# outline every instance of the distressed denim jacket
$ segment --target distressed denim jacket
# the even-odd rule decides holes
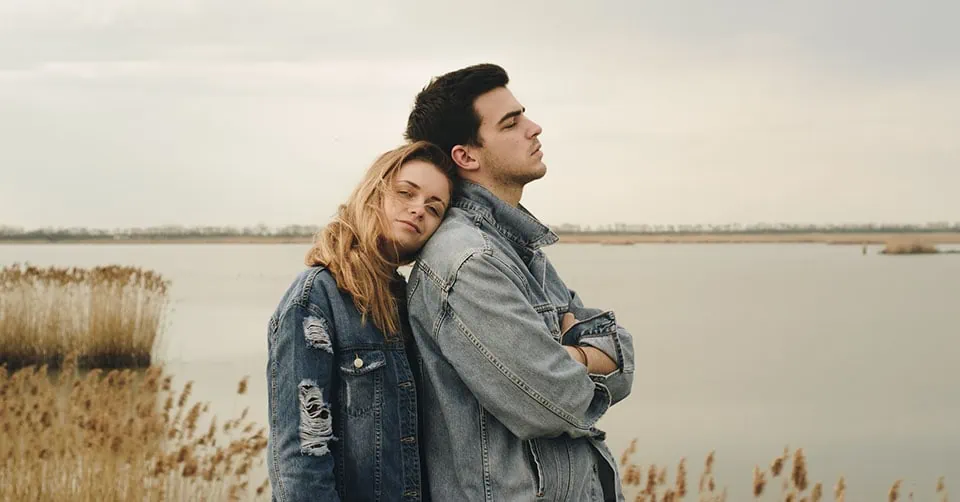
[[[633,337],[617,323],[613,312],[586,308],[575,292],[568,289],[540,247],[556,242],[558,237],[521,207],[510,206],[479,185],[464,182],[444,222],[423,249],[407,283],[410,321],[422,360],[423,447],[429,491],[433,500],[498,502],[542,500],[587,502],[624,499],[616,464],[596,423],[609,407],[630,394],[634,372]],[[608,375],[591,374],[565,351],[561,344],[593,346],[615,360],[619,369]],[[560,318],[570,311],[581,321],[561,335]]]
[[[361,317],[350,296],[339,290],[330,272],[318,266],[303,271],[288,288],[269,322],[267,378],[269,407],[268,472],[274,501],[413,501],[428,500],[422,494],[416,382],[405,345],[400,334],[385,337],[370,321],[361,327]],[[404,299],[402,278],[398,276],[400,301]]]

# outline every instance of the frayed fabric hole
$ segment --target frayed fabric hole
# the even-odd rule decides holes
[[[329,453],[329,441],[337,441],[333,434],[331,410],[324,400],[321,388],[312,380],[305,380],[299,384],[300,419],[299,431],[300,435],[300,449],[302,454],[317,456],[322,456]]]
[[[333,352],[327,321],[319,317],[309,316],[304,319],[303,327],[306,340],[309,345],[314,348],[320,349],[332,354]]]

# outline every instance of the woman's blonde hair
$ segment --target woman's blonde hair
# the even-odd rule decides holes
[[[439,147],[424,141],[418,141],[385,152],[376,159],[345,203],[339,206],[336,216],[317,236],[305,260],[307,266],[323,265],[329,270],[340,288],[350,294],[365,323],[370,316],[375,324],[387,337],[400,332],[400,321],[396,301],[391,290],[391,284],[395,279],[396,269],[405,261],[391,259],[398,254],[386,252],[385,247],[391,245],[383,237],[387,228],[383,210],[384,198],[389,195],[398,172],[405,163],[412,160],[422,160],[437,166],[450,182],[452,193],[456,177],[456,169],[451,160]]]

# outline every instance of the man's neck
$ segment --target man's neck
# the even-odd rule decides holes
[[[502,201],[514,207],[518,207],[522,197],[523,189],[523,185],[509,185],[486,179],[474,179],[464,175],[464,179],[484,187]]]

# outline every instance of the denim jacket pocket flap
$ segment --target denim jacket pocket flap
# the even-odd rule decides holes
[[[541,316],[545,325],[550,331],[554,338],[559,338],[560,332],[560,316],[555,307],[549,304],[545,304],[534,307]]]
[[[349,375],[363,375],[383,367],[386,365],[386,358],[383,350],[348,350],[343,352],[340,359],[340,369],[342,373]]]

